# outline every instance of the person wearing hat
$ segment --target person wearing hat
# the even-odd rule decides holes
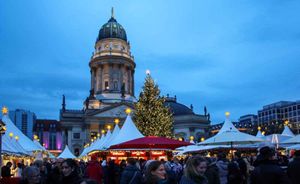
[[[275,160],[275,151],[266,145],[265,147],[263,147],[259,150],[259,154],[258,156],[260,160],[259,162],[252,173],[250,178],[251,184],[279,184],[288,184],[290,183],[289,178],[288,178],[286,173],[278,166]]]
[[[294,156],[293,161],[290,162],[288,166],[287,173],[290,179],[292,184],[296,184],[300,183],[300,173],[299,175],[300,167],[300,150],[298,150],[294,152]]]

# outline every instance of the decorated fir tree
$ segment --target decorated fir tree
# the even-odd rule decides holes
[[[147,74],[144,85],[140,94],[139,99],[135,106],[135,112],[134,116],[136,124],[141,133],[146,136],[156,136],[169,137],[173,137],[172,131],[173,129],[173,123],[172,115],[168,108],[169,107],[164,106],[165,98],[158,96],[160,95],[160,91],[158,87],[155,83],[150,74]]]

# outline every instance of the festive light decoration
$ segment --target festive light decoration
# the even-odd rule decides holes
[[[204,137],[201,137],[200,141],[202,142],[206,139]]]
[[[15,140],[18,141],[19,140],[19,136],[15,136]]]
[[[225,112],[225,116],[228,118],[230,116],[230,112]]]
[[[110,130],[111,130],[111,125],[107,125],[107,129]]]
[[[258,128],[259,132],[261,129],[260,125]]]
[[[194,140],[194,136],[190,136],[190,140],[193,141]]]
[[[11,132],[9,134],[10,139],[11,138],[15,135]]]
[[[172,115],[168,107],[164,106],[165,99],[159,96],[160,95],[160,91],[157,84],[156,85],[150,74],[146,76],[146,77],[142,91],[140,94],[138,102],[135,105],[134,119],[138,128],[144,136],[150,136],[173,137],[172,131],[173,127],[173,120]]]
[[[125,111],[125,112],[128,116],[131,112],[131,109],[129,108],[128,107]]]
[[[183,139],[181,137],[177,140],[182,141],[183,141]]]
[[[265,135],[265,131],[264,132],[263,130],[262,135]]]
[[[288,125],[289,123],[289,121],[287,119],[285,122],[284,120],[284,125]]]
[[[97,133],[97,137],[100,137],[102,135],[99,133]]]
[[[103,130],[102,128],[101,133],[104,134],[105,132],[104,128]]]
[[[4,106],[2,109],[2,114],[5,115],[8,113],[8,108]]]
[[[36,135],[34,135],[34,140],[38,140],[38,136]]]
[[[115,124],[119,124],[120,121],[117,117],[114,121]]]

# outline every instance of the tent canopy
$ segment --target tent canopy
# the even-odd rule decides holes
[[[110,145],[114,145],[118,144],[131,140],[139,138],[144,137],[141,133],[137,128],[132,120],[131,116],[129,115],[127,115],[126,119],[121,129],[117,136],[111,141]]]
[[[257,142],[261,142],[264,141],[260,138],[244,133],[240,132],[237,128],[235,128],[231,121],[229,119],[227,117],[222,127],[218,133],[214,136],[198,144],[201,145],[224,145],[243,144],[252,144]]]
[[[22,131],[18,129],[14,123],[12,122],[8,116],[9,115],[3,115],[2,120],[6,125],[6,134],[3,136],[8,136],[9,133],[13,133],[13,136],[18,136],[19,138],[18,142],[25,150],[29,152],[36,151],[42,151],[42,149],[37,146],[32,140],[25,135],[24,135]]]
[[[63,149],[63,152],[56,158],[62,158],[66,159],[69,158],[73,159],[76,158],[70,150],[66,144],[64,151]]]
[[[149,136],[148,137],[144,137],[132,140],[115,145],[111,146],[110,149],[154,149],[169,149],[173,150],[179,147],[184,146],[191,145],[191,143],[172,139],[163,137]]]

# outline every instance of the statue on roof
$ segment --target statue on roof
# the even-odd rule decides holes
[[[210,113],[208,113],[207,116],[207,120],[210,121]]]
[[[65,96],[66,95],[61,95],[63,96],[62,101],[62,110],[65,111],[66,109]]]
[[[207,116],[207,109],[205,105],[204,108],[204,115]]]

